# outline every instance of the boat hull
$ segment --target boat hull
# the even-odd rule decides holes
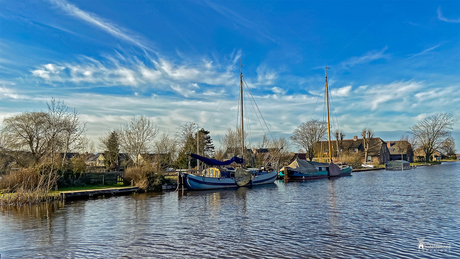
[[[236,183],[234,178],[216,178],[212,177],[198,176],[184,173],[182,174],[185,179],[185,183],[188,189],[197,190],[224,189],[222,188],[235,188],[240,187]],[[274,183],[276,179],[277,175],[276,171],[273,171],[262,174],[255,175],[251,181],[250,185],[258,185]]]
[[[311,180],[327,178],[332,177],[351,176],[352,168],[353,167],[348,167],[340,169],[340,174],[336,176],[330,176],[327,171],[320,171],[316,173],[311,174],[307,174],[298,172],[294,172],[288,176],[289,181],[290,180]],[[284,173],[283,175],[280,176],[284,176]]]

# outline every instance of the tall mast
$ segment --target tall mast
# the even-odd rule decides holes
[[[328,90],[327,73],[327,69],[331,69],[330,68],[326,66],[325,71],[325,82],[326,94],[327,112],[327,118],[328,136],[328,146],[329,150],[328,151],[331,163],[332,163],[332,158],[331,139],[330,126],[329,107],[329,97]]]
[[[243,161],[244,159],[244,129],[243,110],[243,106],[244,108],[243,101],[243,76],[242,69],[243,63],[242,65],[242,61],[240,58],[240,95],[241,113],[241,151]],[[244,163],[243,164],[244,166]]]

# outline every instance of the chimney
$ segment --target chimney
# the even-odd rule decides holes
[[[353,140],[356,141],[358,140],[358,137],[356,136],[354,136]]]
[[[391,143],[389,142],[387,142],[387,146],[388,148],[391,147]]]

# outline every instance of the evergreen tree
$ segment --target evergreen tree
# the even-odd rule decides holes
[[[103,138],[101,138],[101,142],[103,146],[105,151],[104,153],[105,161],[104,161],[106,168],[111,170],[118,169],[119,165],[119,154],[120,150],[119,135],[117,131],[111,131],[108,135]]]

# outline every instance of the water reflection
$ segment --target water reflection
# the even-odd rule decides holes
[[[428,256],[436,258],[460,256],[459,251],[455,249],[443,254],[422,254],[417,251],[417,237],[433,242],[449,242],[454,245],[460,238],[459,231],[460,163],[438,167],[429,167],[403,172],[380,171],[355,174],[351,177],[332,180],[325,179],[303,182],[294,182],[229,190],[215,190],[200,192],[169,192],[160,194],[146,193],[125,196],[29,206],[0,208],[0,233],[7,233],[0,236],[0,254],[5,258],[49,257],[53,258],[96,257],[102,258],[139,257],[174,258],[191,257],[208,258],[225,257],[248,258],[290,258],[309,257],[332,258],[367,257],[391,257],[418,258]]]

